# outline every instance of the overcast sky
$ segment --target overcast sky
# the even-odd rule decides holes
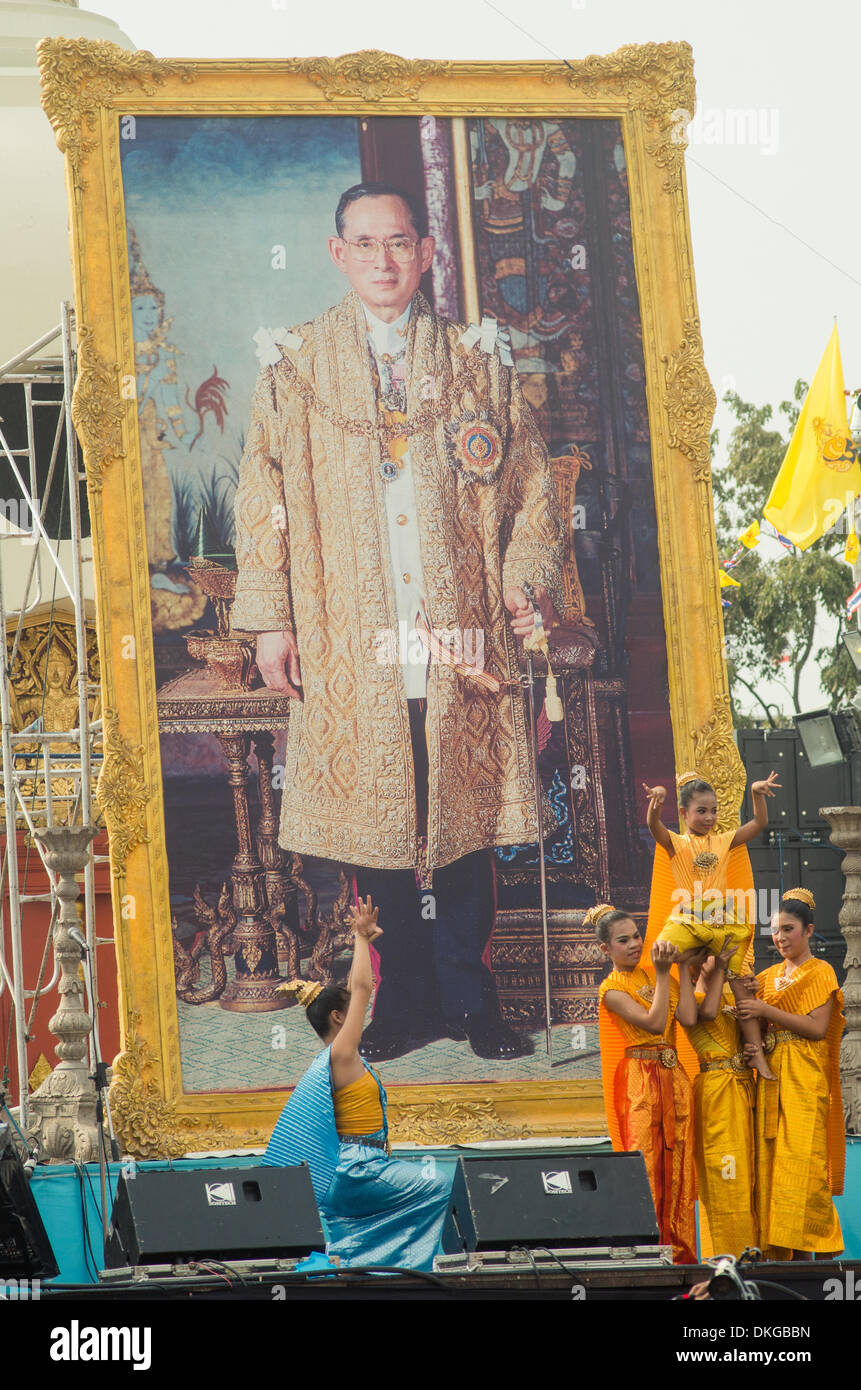
[[[686,39],[693,47],[699,109],[686,164],[694,258],[707,366],[719,395],[730,386],[750,401],[778,403],[790,395],[796,378],[811,379],[837,314],[847,388],[861,387],[861,258],[858,254],[861,168],[858,107],[859,7],[850,0],[820,0],[815,6],[798,0],[713,0],[707,5],[680,0],[436,0],[429,6],[379,0],[241,0],[100,0],[91,7],[114,19],[137,46],[159,55],[207,58],[332,55],[374,46],[409,57],[537,60],[609,53],[623,44]],[[727,112],[741,108],[757,112],[755,138],[727,140]]]

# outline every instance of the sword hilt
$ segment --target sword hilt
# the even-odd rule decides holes
[[[522,590],[526,595],[533,608],[533,617],[534,623],[533,632],[543,628],[543,618],[532,584],[527,581],[523,581],[520,586]]]

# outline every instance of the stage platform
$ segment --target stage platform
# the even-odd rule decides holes
[[[39,1165],[32,1175],[32,1190],[61,1272],[54,1280],[41,1283],[41,1299],[167,1299],[237,1297],[270,1299],[379,1297],[385,1280],[385,1298],[516,1298],[673,1299],[706,1275],[701,1268],[677,1266],[589,1269],[583,1262],[544,1256],[537,1265],[520,1255],[507,1267],[435,1275],[411,1274],[372,1275],[343,1269],[336,1276],[294,1273],[293,1262],[261,1261],[224,1267],[221,1272],[189,1271],[178,1277],[166,1269],[143,1279],[100,1278],[102,1239],[98,1165]],[[836,1200],[844,1235],[844,1255],[838,1262],[767,1264],[748,1276],[784,1285],[789,1293],[768,1293],[769,1297],[825,1299],[830,1278],[861,1295],[861,1138],[847,1140],[846,1192]],[[490,1158],[529,1153],[609,1151],[609,1141],[598,1139],[506,1142],[443,1148],[395,1146],[396,1155],[427,1165],[432,1162],[437,1173],[453,1179],[458,1155],[477,1152]],[[137,1163],[130,1159],[109,1167],[109,1206],[122,1172],[240,1167],[252,1169],[261,1162],[259,1152],[192,1155],[180,1160]],[[585,1293],[572,1293],[572,1285],[581,1285]],[[842,1297],[854,1299],[855,1292],[844,1292]]]
[[[692,1286],[710,1277],[715,1271],[705,1266],[659,1266],[635,1270],[591,1270],[585,1265],[549,1264],[534,1268],[522,1260],[507,1269],[437,1274],[419,1272],[369,1273],[345,1269],[333,1275],[297,1274],[282,1270],[256,1271],[237,1262],[222,1265],[215,1271],[175,1275],[166,1270],[126,1281],[112,1280],[104,1285],[42,1286],[42,1303],[163,1302],[257,1301],[261,1302],[387,1300],[487,1301],[500,1299],[521,1301],[612,1302],[671,1301],[683,1297]],[[861,1291],[861,1260],[860,1261],[769,1263],[744,1267],[744,1280],[759,1281],[762,1301],[798,1302],[854,1299]]]

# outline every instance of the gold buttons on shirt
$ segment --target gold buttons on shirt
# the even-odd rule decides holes
[[[401,514],[396,518],[397,524],[402,526],[407,524],[408,519],[405,514]]]
[[[402,577],[405,584],[409,584],[411,581],[411,575],[408,573],[404,573]]]

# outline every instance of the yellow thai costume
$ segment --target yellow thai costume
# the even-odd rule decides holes
[[[736,947],[728,968],[731,974],[740,974],[754,928],[747,920],[747,904],[743,896],[728,888],[728,869],[735,829],[700,837],[690,833],[680,835],[668,830],[674,852],[669,861],[675,886],[674,905],[657,939],[669,941],[682,952],[701,944],[717,955],[730,939]],[[680,904],[680,893],[686,895]]]
[[[693,1156],[693,1098],[690,1083],[677,1058],[674,1015],[679,995],[677,982],[671,978],[667,1025],[661,1039],[627,1022],[608,1009],[603,1001],[607,992],[617,990],[629,995],[647,1011],[654,996],[655,972],[639,966],[630,972],[614,970],[599,986],[599,1030],[606,1114],[615,1151],[643,1151],[663,1244],[672,1245],[675,1263],[696,1263],[696,1238],[695,1219],[696,1183]]]
[[[333,1092],[333,1102],[335,1122],[339,1135],[371,1135],[382,1129],[384,1121],[377,1080],[372,1071],[365,1070],[361,1078],[347,1086]]]
[[[756,1113],[757,1173],[757,1210],[764,1255],[771,1259],[791,1259],[793,1250],[818,1253],[839,1252],[843,1247],[842,1229],[831,1197],[843,1191],[845,1143],[839,1068],[840,1040],[843,1028],[843,998],[832,966],[820,959],[812,958],[787,975],[785,960],[758,975],[758,995],[764,1002],[787,1013],[806,1015],[835,997],[828,1033],[823,1040],[808,1039],[778,1027],[768,1029],[776,1041],[770,1063],[777,1080],[758,1083]]]
[[[659,935],[665,939],[664,930],[670,917],[679,925],[680,913],[673,911],[674,895],[681,885],[694,896],[693,855],[689,861],[684,853],[681,860],[676,852],[672,858],[661,845],[655,845],[647,927],[643,954],[646,959]],[[718,891],[733,894],[733,902],[754,902],[754,884],[749,855],[745,844],[728,850],[724,861],[721,855],[715,873],[722,878],[724,888]],[[679,1058],[692,1082],[699,1076],[699,1059],[686,1034],[682,1033],[679,1038]],[[713,852],[718,836],[690,838],[710,840]],[[690,869],[690,885],[678,880]],[[730,844],[735,832],[731,831],[720,837]],[[689,935],[684,949],[698,943]],[[724,934],[722,929],[718,934],[720,941],[717,950],[721,951]],[[676,842],[686,838],[669,832]],[[677,977],[678,967],[673,965],[673,974]],[[746,928],[749,943],[752,929]]]
[[[685,1031],[698,1057],[700,1070],[694,1081],[694,1116],[696,1165],[700,1202],[700,1242],[703,1259],[716,1254],[740,1255],[745,1248],[759,1244],[754,1199],[755,1163],[754,1130],[756,1083],[743,1058],[742,1042],[731,990],[725,985],[717,1018],[700,1022]],[[697,994],[698,1004],[705,997]]]

